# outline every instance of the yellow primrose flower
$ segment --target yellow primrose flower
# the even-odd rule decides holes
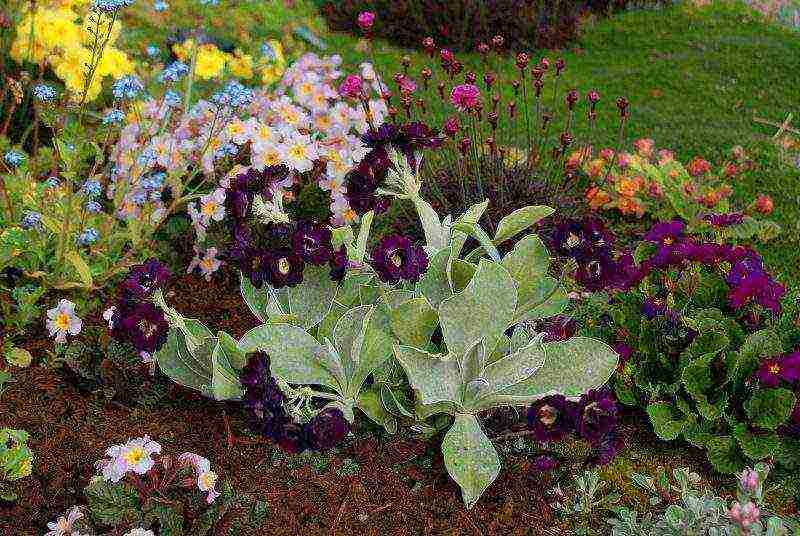
[[[236,49],[233,55],[228,55],[228,65],[230,73],[234,76],[241,79],[246,80],[253,77],[253,66],[254,62],[252,56],[248,54],[244,54],[241,49]]]
[[[197,78],[206,80],[216,78],[223,74],[226,63],[226,54],[221,51],[212,44],[203,44],[198,47],[195,62],[195,69],[194,73]]]

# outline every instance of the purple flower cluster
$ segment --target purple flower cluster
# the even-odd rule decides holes
[[[622,441],[617,432],[618,410],[616,401],[608,390],[592,390],[582,396],[578,402],[567,400],[563,395],[552,395],[541,399],[533,404],[528,410],[528,424],[538,441],[548,442],[559,441],[573,434],[589,442],[593,450],[591,461],[601,465],[609,463],[622,448]]]
[[[652,271],[672,267],[682,267],[694,262],[713,267],[725,262],[732,266],[725,280],[729,287],[728,298],[731,307],[737,309],[749,303],[755,303],[777,314],[781,311],[780,301],[786,291],[784,286],[775,281],[765,269],[761,257],[753,250],[746,247],[696,241],[684,234],[685,224],[678,219],[665,223],[657,223],[645,236],[645,240],[656,245],[656,252],[649,258],[644,260],[633,274],[631,284],[637,284]]]
[[[385,179],[392,165],[389,156],[389,148],[393,148],[401,152],[414,168],[416,161],[415,152],[428,148],[439,148],[442,143],[442,138],[424,123],[414,122],[400,126],[386,122],[376,129],[368,131],[363,138],[364,143],[371,149],[358,165],[349,173],[346,180],[347,188],[347,199],[352,209],[359,215],[363,215],[372,210],[378,213],[384,212],[389,207],[389,198],[377,195],[378,189]]]
[[[581,220],[566,220],[558,224],[553,232],[550,244],[554,251],[561,256],[575,259],[577,266],[575,277],[577,282],[586,289],[592,291],[599,291],[612,288],[624,288],[630,279],[629,274],[634,268],[633,258],[628,253],[616,257],[613,251],[614,238],[599,218],[588,217]]]
[[[738,309],[752,302],[778,315],[781,311],[780,301],[786,291],[785,287],[774,280],[764,267],[761,257],[753,250],[747,247],[701,241],[686,235],[686,224],[679,219],[657,223],[643,236],[655,249],[652,254],[637,265],[629,251],[615,254],[612,250],[614,240],[599,220],[592,218],[581,222],[569,221],[560,224],[555,230],[551,244],[555,252],[575,259],[578,265],[575,276],[578,283],[588,290],[595,291],[615,289],[626,290],[636,286],[652,273],[670,268],[683,268],[692,263],[715,267],[723,263],[731,265],[725,280],[729,288],[728,299],[730,307]],[[712,220],[721,225],[735,219],[735,215],[726,215],[722,220]]]
[[[158,351],[166,341],[169,327],[162,310],[151,302],[153,294],[165,285],[171,275],[167,267],[152,257],[143,264],[134,266],[120,285],[120,295],[109,320],[112,336],[117,340],[131,344],[138,352],[150,355]]]
[[[283,450],[290,453],[298,453],[308,449],[319,450],[327,450],[341,443],[350,431],[350,426],[339,409],[325,408],[306,424],[296,423],[285,409],[286,399],[270,371],[269,357],[262,353],[258,353],[250,358],[242,373],[240,380],[246,391],[243,402],[248,414],[250,428],[256,433],[273,441]]]
[[[250,213],[256,194],[270,200],[272,194],[271,185],[286,178],[287,169],[283,166],[275,166],[260,172],[250,170],[233,178],[225,198],[226,208],[232,216],[230,221],[232,240],[226,251],[227,258],[238,267],[256,288],[262,288],[265,282],[274,288],[290,287],[301,283],[306,265],[329,266],[331,279],[339,281],[344,278],[348,264],[346,249],[342,246],[335,250],[332,244],[332,231],[327,225],[308,221],[300,221],[293,227],[287,224],[269,223],[258,230],[250,221]]]
[[[383,238],[372,251],[370,258],[372,266],[375,270],[380,280],[386,283],[394,284],[402,280],[413,282],[417,282],[422,274],[427,270],[429,261],[426,253],[422,248],[413,244],[409,238],[398,235],[391,235]]]

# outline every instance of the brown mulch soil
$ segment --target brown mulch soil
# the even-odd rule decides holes
[[[277,456],[272,444],[248,436],[244,416],[235,404],[217,404],[175,387],[166,398],[152,409],[109,399],[81,388],[61,369],[37,366],[13,370],[14,380],[0,398],[0,426],[27,429],[35,456],[33,475],[15,486],[21,498],[14,504],[0,504],[0,536],[43,535],[47,522],[82,500],[82,489],[95,472],[94,465],[108,446],[147,434],[162,444],[165,453],[195,452],[210,459],[213,469],[231,481],[236,491],[267,502],[269,514],[257,534],[294,535],[526,535],[571,534],[549,505],[553,498],[544,491],[554,486],[553,477],[532,471],[530,456],[506,455],[502,473],[471,512],[464,509],[458,487],[447,477],[436,441],[427,442],[401,435],[387,436],[373,430],[356,430],[355,438],[338,452],[315,463],[310,458]],[[236,337],[257,323],[242,306],[234,278],[230,275],[211,285],[197,276],[182,276],[170,289],[168,300],[186,316],[203,319],[212,329],[224,329]],[[697,452],[670,452],[670,447],[646,445],[646,457],[655,457],[657,465],[669,465],[669,457],[676,458],[679,465],[700,464]],[[652,443],[652,437],[627,424],[624,431],[628,444]],[[229,450],[223,417],[226,412],[237,443]],[[49,342],[41,339],[27,345],[40,356]],[[654,463],[648,459],[636,465]]]

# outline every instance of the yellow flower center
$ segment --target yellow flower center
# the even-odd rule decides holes
[[[211,216],[217,211],[218,203],[214,201],[210,201],[202,205],[201,213],[205,216]]]
[[[65,331],[69,328],[70,322],[70,316],[66,313],[61,312],[57,317],[55,322],[56,326],[59,330]]]
[[[123,459],[131,466],[140,464],[146,457],[146,454],[143,448],[139,447],[133,447],[127,452],[123,455]]]
[[[778,375],[779,374],[781,370],[779,365],[777,364],[773,364],[768,367],[769,372],[774,375]]]
[[[289,151],[293,158],[301,159],[306,157],[306,149],[304,145],[293,145]]]
[[[281,273],[285,275],[289,273],[291,268],[289,262],[286,258],[282,258],[277,262],[278,269]]]

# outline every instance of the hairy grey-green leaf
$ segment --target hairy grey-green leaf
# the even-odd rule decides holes
[[[421,221],[427,244],[433,251],[437,251],[443,248],[447,245],[447,238],[438,216],[436,212],[428,202],[417,196],[412,199],[414,203]]]
[[[461,356],[478,340],[483,340],[488,353],[492,352],[511,319],[517,304],[516,288],[513,280],[506,269],[496,263],[482,260],[474,277],[465,290],[443,301],[439,307],[439,315],[444,339],[449,352],[454,355]]]
[[[212,379],[209,391],[207,395],[216,400],[237,400],[241,398],[243,394],[243,388],[239,380],[239,375],[237,370],[241,370],[241,367],[235,368],[231,361],[231,357],[238,363],[239,356],[245,355],[237,349],[231,337],[223,332],[219,333],[227,338],[223,344],[222,339],[218,339],[214,347],[212,354]],[[231,352],[230,345],[232,340],[234,345]]]
[[[271,372],[289,383],[298,384],[315,384],[327,386],[339,392],[344,392],[342,387],[332,371],[337,365],[327,348],[320,344],[302,328],[286,324],[266,324],[249,330],[239,342],[238,346],[241,351],[248,353],[263,351],[269,354],[271,361]]]
[[[253,286],[249,279],[240,273],[240,291],[244,301],[253,315],[262,322],[266,322],[270,316],[277,314],[283,314],[286,312],[280,310],[276,300],[272,298],[269,292],[266,288],[258,289]]]
[[[472,279],[476,271],[476,266],[471,263],[457,259],[453,259],[450,265],[449,281],[454,292],[459,292],[463,291]]]
[[[569,302],[567,295],[559,281],[549,276],[536,276],[520,283],[518,289],[520,297],[514,317],[510,324],[517,324],[522,322],[546,318],[560,314],[565,310]]]
[[[419,290],[434,308],[438,308],[439,304],[445,299],[453,295],[453,291],[449,282],[448,275],[451,251],[451,248],[445,248],[440,251],[430,258],[429,266],[426,272],[421,278],[417,285]]]
[[[237,341],[227,333],[223,331],[219,331],[217,337],[222,350],[224,351],[230,365],[236,370],[241,370],[247,365],[247,355],[239,350]]]
[[[491,441],[483,431],[474,415],[456,414],[454,423],[443,439],[442,448],[445,465],[450,476],[461,488],[464,502],[467,508],[471,509],[483,493],[496,478],[500,470],[500,460],[498,454]]]
[[[420,401],[424,404],[432,404],[440,402],[459,403],[461,383],[459,367],[456,361],[443,359],[439,356],[408,346],[394,345],[395,356],[405,371],[411,385],[418,393]]]
[[[533,376],[544,364],[547,355],[540,336],[526,346],[486,367],[483,376],[488,382],[493,392],[499,393]]]
[[[392,354],[392,346],[395,342],[390,333],[389,328],[375,306],[368,306],[369,310],[363,318],[360,334],[353,347],[359,354],[352,373],[348,382],[348,395],[353,398],[357,397],[358,393],[367,377],[390,358]]]
[[[564,341],[544,343],[545,361],[541,368],[531,377],[491,397],[498,405],[528,403],[550,394],[562,394],[569,397],[577,396],[590,390],[598,388],[605,384],[615,371],[618,361],[618,355],[612,348],[602,341],[584,337],[574,337]]]
[[[289,307],[291,313],[298,316],[303,326],[310,329],[320,323],[330,310],[339,285],[330,278],[329,269],[325,266],[320,266],[307,265],[304,271],[302,283],[294,287],[290,287],[288,291]]]
[[[517,242],[512,250],[503,258],[501,263],[508,271],[520,288],[524,287],[524,283],[533,277],[546,275],[549,268],[550,257],[547,248],[537,235],[528,235]],[[526,301],[521,298],[520,301]]]
[[[397,430],[397,419],[384,408],[378,393],[374,387],[361,392],[357,401],[357,407],[372,421],[384,427],[389,434],[394,434]]]
[[[526,206],[512,212],[503,218],[498,225],[494,240],[495,244],[499,244],[536,224],[539,221],[555,212],[553,208],[545,206]]]
[[[348,310],[339,320],[334,328],[332,341],[339,355],[343,369],[347,378],[352,377],[354,371],[358,364],[360,358],[361,346],[363,342],[363,325],[364,319],[373,306],[365,305]]]
[[[487,358],[484,344],[479,339],[473,345],[463,356],[459,356],[459,361],[461,373],[461,379],[462,385],[483,376]]]
[[[501,259],[500,254],[492,240],[478,223],[458,222],[454,224],[453,229],[467,234],[477,240],[482,249],[482,253],[472,253],[466,258],[479,257],[484,252],[490,256],[494,262],[499,262]]]
[[[183,331],[176,329],[170,329],[165,343],[154,357],[161,371],[174,381],[180,385],[200,391],[205,386],[210,386],[212,379],[212,363],[210,352],[192,352],[188,349]],[[196,347],[199,349],[203,348],[202,342]]]
[[[415,347],[422,348],[428,344],[434,331],[438,325],[438,317],[435,311],[424,297],[420,297],[403,302],[390,309],[391,329],[402,344]]]

